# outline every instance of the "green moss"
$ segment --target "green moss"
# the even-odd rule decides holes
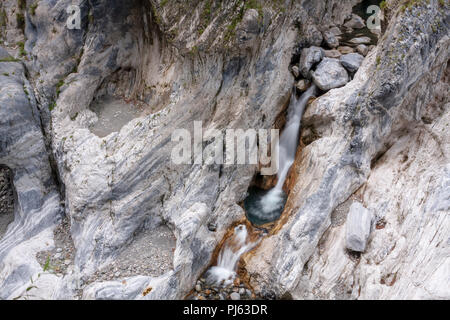
[[[258,0],[249,0],[247,1],[246,1],[244,9],[245,9],[245,11],[249,9],[256,9],[258,12],[260,19],[263,15],[262,5],[261,5]]]
[[[168,3],[168,0],[163,0],[160,2],[160,6],[163,7]]]
[[[21,59],[17,59],[12,57],[6,57],[8,58],[0,59],[0,62],[19,62],[20,60]]]
[[[207,27],[211,21],[212,19],[212,0],[207,0],[209,1],[206,1],[200,14],[200,21],[199,25],[197,29],[199,35],[201,35]]]
[[[30,14],[34,16],[36,12],[36,10],[38,6],[38,2],[35,3],[34,2],[31,6],[30,4]]]
[[[50,103],[49,108],[50,111],[54,110],[54,109],[56,106],[56,102],[52,101],[54,102]]]
[[[4,76],[9,76],[9,73],[5,73],[7,72],[3,73]]]
[[[64,80],[60,80],[56,85],[56,96],[58,97],[60,93],[60,89],[64,84]]]
[[[0,27],[6,27],[8,20],[7,15],[5,10],[1,10],[0,13]]]
[[[16,20],[17,28],[21,29],[24,33],[25,27],[25,19],[23,14],[21,13],[17,13],[16,16]]]
[[[381,57],[379,56],[377,56],[376,61],[376,65],[379,66],[381,62]]]
[[[388,1],[384,0],[382,2],[381,0],[380,7],[383,11],[386,7],[387,9],[387,2]]]
[[[70,118],[73,122],[77,117],[79,113],[77,112],[72,116]]]
[[[21,10],[25,10],[26,8],[26,0],[18,0],[17,3],[19,9]]]
[[[20,41],[21,42],[17,42],[17,44],[19,48],[19,55],[22,57],[27,55],[27,53],[24,48],[25,45],[24,42]]]

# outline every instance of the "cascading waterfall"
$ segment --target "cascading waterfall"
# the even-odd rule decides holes
[[[235,227],[233,235],[226,240],[218,256],[217,265],[210,268],[207,273],[207,282],[211,284],[227,286],[227,285],[232,284],[235,277],[237,264],[242,254],[253,248],[258,242],[251,242],[248,238],[248,232],[246,226],[241,224]]]
[[[282,211],[286,200],[286,195],[282,189],[287,176],[288,172],[294,161],[298,143],[300,130],[301,120],[305,107],[310,97],[314,95],[317,87],[313,84],[299,99],[293,91],[288,111],[287,120],[285,128],[280,138],[278,152],[278,180],[276,186],[268,192],[253,188],[245,201],[245,205],[248,218],[255,224],[261,224],[273,221],[278,218]],[[236,273],[236,268],[241,255],[253,248],[258,243],[249,241],[247,228],[243,225],[238,225],[234,230],[233,235],[227,239],[218,256],[217,265],[210,268],[207,273],[207,283],[226,286],[233,283]]]
[[[254,188],[249,191],[249,195],[244,203],[249,220],[258,225],[276,220],[281,214],[287,197],[282,188],[287,177],[288,172],[294,161],[299,139],[301,120],[304,110],[308,101],[316,92],[316,87],[314,84],[298,98],[294,91],[291,98],[285,128],[280,137],[278,152],[278,172],[277,176],[278,180],[276,186],[268,192]]]

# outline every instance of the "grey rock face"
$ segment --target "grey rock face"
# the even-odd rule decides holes
[[[346,247],[353,251],[360,252],[364,252],[366,248],[367,242],[371,231],[372,219],[372,215],[370,211],[363,207],[361,203],[355,201],[351,206],[347,217],[346,226]]]
[[[51,234],[48,229],[54,227],[60,218],[61,211],[59,194],[52,177],[52,172],[40,125],[39,114],[32,87],[25,76],[25,70],[22,64],[18,62],[0,62],[0,166],[4,165],[11,169],[13,176],[12,181],[16,196],[16,202],[14,208],[14,221],[10,223],[4,235],[0,240],[0,299],[10,299],[18,297],[21,293],[20,286],[24,285],[23,281],[30,281],[30,277],[39,286],[42,282],[57,285],[57,277],[52,275],[44,276],[38,279],[37,275],[41,268],[35,257],[36,253],[52,243]],[[27,295],[32,296],[35,290],[30,290]]]
[[[346,22],[345,22],[344,26],[348,28],[359,29],[363,28],[365,27],[365,23],[363,19],[359,16],[355,14],[352,14],[350,19]]]
[[[314,64],[319,63],[322,59],[324,55],[324,50],[319,47],[314,46],[307,48],[303,49],[300,57],[299,68],[301,73],[303,77],[308,78],[309,76],[309,72]]]
[[[349,80],[348,74],[346,70],[342,66],[339,61],[340,60],[329,58],[324,58],[317,68],[313,73],[312,77],[314,82],[321,90],[326,91],[335,88],[341,87],[345,85]]]
[[[7,50],[2,47],[0,47],[0,60],[5,59],[11,57],[9,53],[8,54]]]
[[[353,73],[357,71],[361,65],[364,58],[363,56],[357,53],[349,53],[351,54],[347,54],[340,57],[340,61],[343,67],[344,66],[349,72]]]

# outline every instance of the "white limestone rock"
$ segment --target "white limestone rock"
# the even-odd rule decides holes
[[[344,86],[349,80],[348,74],[347,72],[340,63],[339,60],[330,58],[324,58],[317,68],[312,74],[312,78],[314,82],[321,90],[326,91],[334,88],[338,88]]]
[[[358,252],[364,252],[366,248],[367,242],[371,231],[372,221],[372,215],[370,211],[365,208],[362,204],[358,202],[354,202],[351,206],[347,217],[346,228],[346,245],[347,249]]]
[[[319,63],[322,59],[324,56],[324,51],[321,47],[312,46],[311,47],[303,49],[300,57],[299,66],[300,71],[303,77],[308,78],[309,76],[309,72],[314,64]]]

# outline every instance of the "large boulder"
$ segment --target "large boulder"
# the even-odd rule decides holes
[[[347,249],[358,252],[364,252],[366,248],[367,243],[371,230],[372,219],[372,215],[370,211],[364,207],[358,202],[354,202],[350,207],[346,223],[346,245]]]
[[[331,58],[324,58],[318,66],[316,71],[312,75],[313,80],[316,85],[323,91],[327,91],[331,89],[341,87],[345,85],[349,80],[348,74],[347,72],[340,63],[339,60]]]
[[[314,64],[319,63],[322,59],[324,56],[324,50],[321,48],[314,46],[307,48],[302,51],[299,64],[299,68],[301,73],[305,78],[309,78],[309,72]]]
[[[349,72],[353,73],[357,71],[361,65],[364,58],[363,56],[357,53],[350,53],[344,55],[340,57],[340,62]]]

